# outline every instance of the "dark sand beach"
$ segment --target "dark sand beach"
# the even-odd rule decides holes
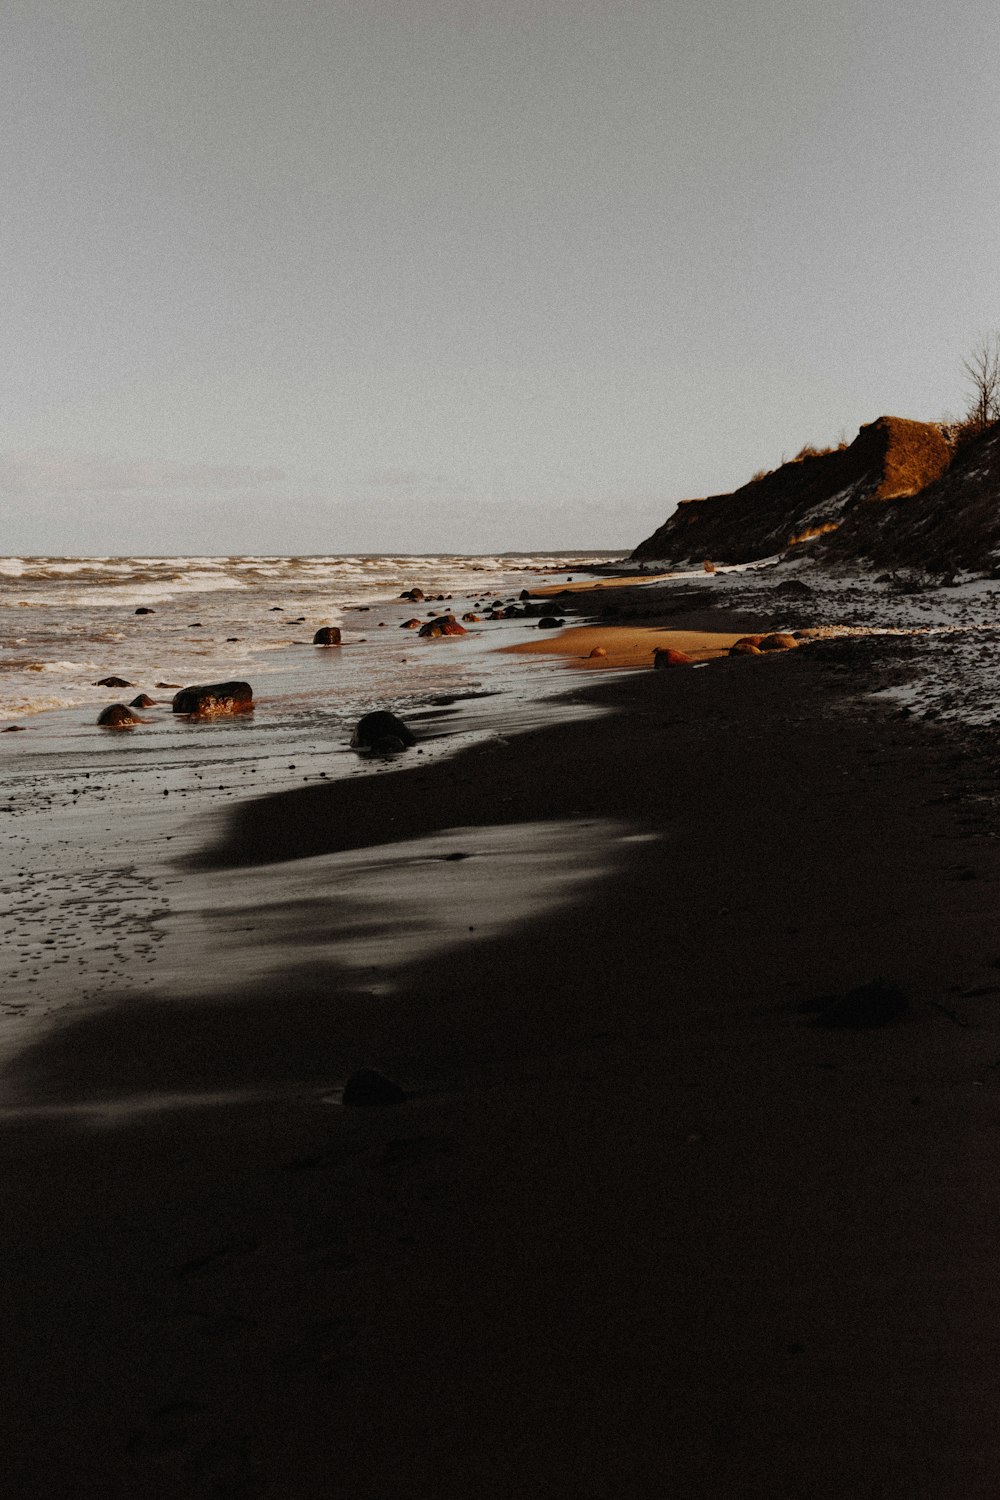
[[[35,1107],[3,1118],[3,1494],[12,1497],[353,1497],[830,1497],[995,1496],[1000,1485],[994,1426],[1000,1315],[995,1267],[1000,997],[993,761],[979,743],[861,702],[866,659],[847,643],[579,683],[601,715],[483,744],[388,775],[347,779],[238,803],[184,876],[226,890],[263,862],[280,891],[304,862],[420,841],[421,860],[398,866],[414,900],[412,955],[375,981],[323,948],[330,908],[292,893],[256,914],[250,977],[221,942],[212,988],[148,1000],[137,994],[55,1030],[9,1064],[8,1089]],[[379,1067],[410,1095],[391,1108],[344,1108],[337,1090],[359,1066]],[[831,1001],[877,979],[898,991],[884,1025],[839,1025]],[[568,878],[535,912],[517,907],[519,860],[529,886],[536,843]],[[434,947],[432,926],[443,896],[453,931]]]

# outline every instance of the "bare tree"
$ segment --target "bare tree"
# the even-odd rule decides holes
[[[967,357],[962,362],[962,368],[971,387],[973,398],[967,411],[966,424],[971,431],[978,432],[1000,419],[1000,331],[981,335]]]

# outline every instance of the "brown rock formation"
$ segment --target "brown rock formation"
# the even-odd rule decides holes
[[[822,453],[807,453],[729,494],[682,502],[675,513],[634,551],[633,558],[701,566],[705,557],[721,563],[747,562],[781,553],[821,536],[829,536],[858,514],[875,508],[878,503],[896,502],[919,493],[946,472],[952,454],[938,426],[885,416],[862,427],[852,445]]]

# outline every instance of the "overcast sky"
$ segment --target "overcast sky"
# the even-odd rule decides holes
[[[683,498],[727,490],[809,442],[825,443],[884,413],[932,419],[964,408],[961,356],[980,333],[1000,325],[1000,6],[980,0],[548,0],[0,0],[0,287],[0,552],[367,552],[633,546]]]

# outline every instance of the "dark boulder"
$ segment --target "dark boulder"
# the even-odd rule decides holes
[[[519,598],[522,602],[531,598],[529,590],[524,589],[519,593]]]
[[[155,613],[153,609],[141,606],[136,608],[134,612],[135,614],[140,616],[151,615]]]
[[[354,1072],[348,1079],[343,1088],[342,1101],[346,1107],[387,1107],[399,1104],[406,1100],[407,1095],[401,1086],[375,1069],[363,1068]]]
[[[401,599],[408,600],[412,602],[419,602],[424,601],[426,596],[420,588],[414,588],[408,591],[404,591],[400,596]]]
[[[396,741],[400,749],[409,748],[416,743],[414,735],[400,718],[388,711],[374,711],[363,716],[355,728],[351,741],[352,749],[387,750],[389,741]]]
[[[110,687],[127,687],[134,686],[134,683],[116,676],[110,676],[99,680],[94,685]]]
[[[253,692],[249,683],[238,681],[184,687],[175,696],[172,702],[172,712],[202,716],[249,711],[253,708]]]
[[[804,597],[812,595],[814,591],[808,584],[799,579],[789,578],[780,583],[774,590],[774,594],[790,597]]]
[[[422,625],[419,631],[419,636],[429,638],[448,636],[461,636],[467,633],[464,627],[451,616],[440,616],[432,619]]]
[[[545,616],[538,620],[538,629],[556,629],[564,626],[566,620],[550,616]]]
[[[143,693],[137,696],[136,699],[132,700],[129,707],[134,708],[140,708],[144,709],[154,705],[154,700]]]
[[[338,627],[324,626],[316,631],[313,640],[313,645],[332,646],[339,646],[341,642],[341,632]]]
[[[105,708],[98,717],[97,724],[102,727],[115,728],[121,728],[132,727],[141,722],[133,712],[131,708],[123,704],[112,704]]]
[[[880,978],[856,988],[839,997],[829,997],[808,1007],[817,1011],[815,1025],[839,1029],[866,1030],[884,1026],[900,1019],[909,1012],[910,1006],[907,997],[898,987]]]

